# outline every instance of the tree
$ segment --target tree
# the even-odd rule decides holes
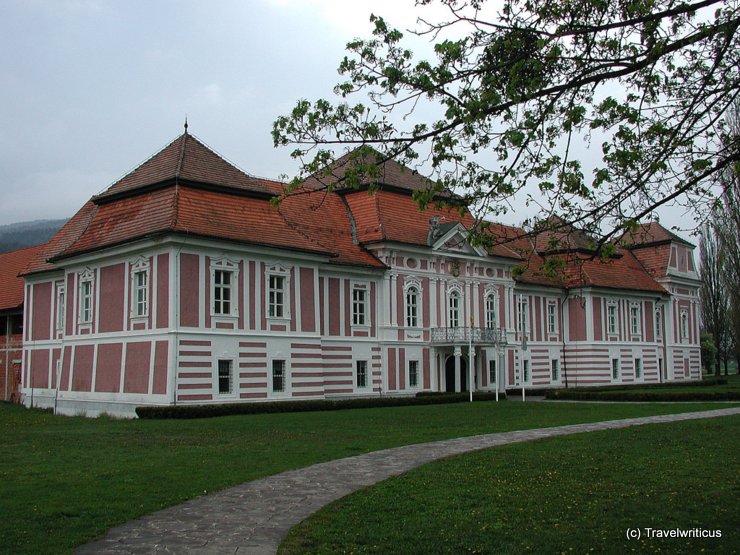
[[[702,324],[706,333],[712,337],[714,348],[713,352],[716,360],[715,373],[719,376],[721,367],[722,353],[722,346],[726,341],[728,318],[727,293],[722,275],[723,271],[723,254],[721,250],[720,239],[716,229],[713,225],[708,223],[703,226],[699,245],[701,253],[700,271],[702,282],[700,290]],[[707,369],[714,365],[706,360]]]
[[[727,303],[729,332],[721,349],[724,353],[725,365],[727,358],[734,357],[738,365],[738,372],[740,372],[740,160],[736,160],[735,165],[727,168],[720,174],[720,182],[723,192],[713,212],[713,225],[717,230],[721,246],[723,263],[722,273],[723,281],[727,296]],[[736,138],[740,137],[740,100],[736,100],[727,116],[729,136]]]
[[[303,163],[295,183],[328,167],[343,151],[352,152],[355,169],[342,175],[345,187],[376,178],[377,162],[393,158],[431,177],[435,185],[430,191],[416,194],[422,207],[443,189],[459,194],[481,219],[507,212],[515,198],[540,206],[542,222],[559,213],[563,228],[575,226],[592,235],[598,248],[671,201],[701,206],[710,202],[717,175],[740,157],[739,137],[727,137],[723,116],[740,91],[739,0],[580,0],[576,2],[548,0],[503,0],[499,10],[484,0],[437,0],[450,10],[446,21],[428,22],[420,18],[413,33],[433,41],[435,60],[418,59],[403,45],[404,35],[375,15],[373,37],[349,43],[339,70],[345,79],[336,86],[337,102],[300,100],[290,114],[278,118],[272,126],[275,145],[294,145],[293,156]],[[420,14],[434,0],[417,0]],[[380,154],[368,158],[368,145]]]

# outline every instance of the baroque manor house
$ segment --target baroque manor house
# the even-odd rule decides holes
[[[413,394],[424,391],[468,391],[471,363],[474,389],[484,391],[700,379],[698,281],[692,245],[653,222],[640,227],[608,261],[592,257],[586,237],[574,230],[562,236],[555,253],[550,235],[522,240],[520,229],[494,224],[489,231],[514,240],[485,250],[468,242],[468,232],[474,222],[469,213],[433,206],[421,213],[412,199],[412,191],[429,186],[418,174],[391,161],[382,164],[376,190],[338,188],[327,194],[311,179],[276,207],[270,200],[284,192],[283,184],[249,176],[226,161],[187,132],[85,205],[46,246],[34,252],[23,274],[25,291],[21,395],[26,405],[53,406],[61,413],[133,415],[135,406]],[[566,268],[558,280],[538,271],[547,255],[564,257]],[[340,174],[346,159],[333,168]]]

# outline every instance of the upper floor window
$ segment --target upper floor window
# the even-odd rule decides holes
[[[238,266],[234,263],[226,259],[213,261],[211,268],[212,285],[211,289],[212,297],[212,314],[218,316],[237,316],[238,310],[236,298],[238,278]]]
[[[688,315],[688,311],[686,309],[682,309],[680,313],[680,319],[681,339],[687,339],[689,335]]]
[[[558,329],[557,322],[557,304],[554,302],[548,302],[547,307],[547,327],[548,333],[552,334],[557,333]]]
[[[454,291],[449,294],[448,317],[448,321],[449,327],[455,328],[460,326],[460,321],[460,294],[458,291]]]
[[[418,311],[419,299],[419,290],[414,286],[407,288],[406,295],[406,326],[410,328],[418,327],[419,323]]]
[[[617,308],[616,303],[610,302],[612,303],[607,304],[607,333],[613,335],[617,333]]]
[[[367,289],[363,287],[353,287],[352,292],[352,312],[353,316],[352,321],[354,326],[363,326],[367,325]]]
[[[149,263],[147,259],[142,258],[132,265],[131,269],[132,291],[132,300],[131,311],[133,317],[143,317],[148,315],[149,305]]]
[[[525,296],[520,296],[518,300],[518,317],[517,321],[518,331],[524,334],[528,332],[529,328],[528,323],[528,300]]]
[[[485,320],[486,328],[492,329],[496,327],[497,323],[496,310],[496,295],[492,294],[487,295],[485,299]]]
[[[268,293],[268,317],[283,318],[285,314],[285,277],[283,276],[273,274],[269,276]]]
[[[88,270],[81,276],[79,289],[80,291],[79,318],[80,323],[86,324],[92,322],[93,292],[93,272]]]
[[[65,286],[59,286],[57,290],[57,299],[56,322],[56,329],[59,331],[63,330],[65,325],[66,307],[66,303]]]
[[[655,334],[656,338],[661,338],[663,331],[663,314],[662,309],[659,307],[655,309]]]
[[[630,326],[632,335],[640,335],[640,308],[638,304],[634,304],[630,306],[630,320],[631,324]]]

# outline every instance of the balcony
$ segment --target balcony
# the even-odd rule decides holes
[[[507,341],[506,330],[502,328],[466,327],[458,327],[454,328],[431,328],[431,343],[439,345],[460,345],[469,344],[472,337],[472,343],[476,345],[506,345]]]

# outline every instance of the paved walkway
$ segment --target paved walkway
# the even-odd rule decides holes
[[[437,459],[500,445],[586,432],[649,424],[718,417],[740,413],[740,407],[716,410],[666,415],[489,434],[399,447],[323,463],[250,482],[171,507],[109,530],[103,540],[82,546],[76,552],[80,554],[215,554],[261,555],[274,554],[289,529],[329,503],[355,491]]]

